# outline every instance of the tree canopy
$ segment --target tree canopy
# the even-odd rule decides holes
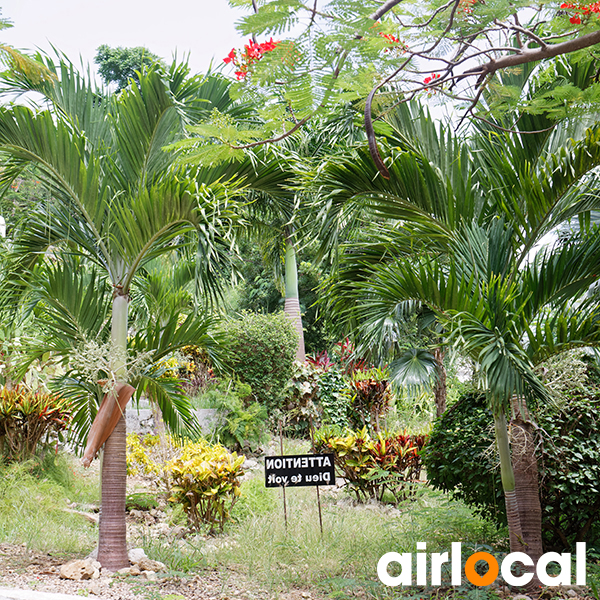
[[[386,176],[385,168],[379,163],[376,142],[377,120],[396,105],[413,99],[427,99],[431,105],[447,101],[464,117],[484,118],[520,109],[536,114],[550,110],[559,118],[593,109],[600,93],[598,84],[582,86],[562,79],[556,67],[567,54],[571,65],[590,56],[590,52],[600,41],[599,5],[544,0],[536,5],[525,0],[510,2],[503,0],[388,0],[384,2],[349,0],[316,0],[306,3],[301,0],[230,0],[231,6],[247,9],[248,14],[238,22],[238,31],[252,37],[243,49],[233,49],[223,60],[234,68],[240,97],[260,98],[262,127],[250,134],[245,126],[221,128],[217,139],[235,148],[276,141],[301,128],[311,117],[349,101],[362,107],[372,155],[381,173]],[[522,84],[534,71],[539,78],[554,83],[540,97],[525,98]],[[514,123],[500,125],[512,129]]]
[[[138,82],[139,78],[137,73],[145,67],[149,67],[156,64],[164,65],[163,61],[156,55],[152,53],[145,47],[118,47],[114,48],[104,44],[98,47],[94,61],[98,66],[98,72],[105,84],[116,83],[118,92],[126,87],[132,79]]]

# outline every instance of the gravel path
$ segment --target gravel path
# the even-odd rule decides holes
[[[1,596],[30,600],[66,600],[65,594],[77,597],[95,597],[102,600],[158,600],[172,594],[171,600],[270,600],[275,596],[261,589],[236,573],[229,572],[225,574],[209,569],[200,571],[188,578],[170,577],[159,577],[153,581],[146,580],[141,577],[113,576],[101,576],[95,580],[76,581],[61,579],[59,575],[59,568],[65,561],[59,558],[29,551],[21,546],[0,543],[0,600],[4,600]],[[294,591],[280,596],[288,600],[301,600],[305,598],[315,598],[311,593]],[[35,592],[62,594],[62,598],[38,597]],[[22,595],[12,595],[3,589],[22,590]]]

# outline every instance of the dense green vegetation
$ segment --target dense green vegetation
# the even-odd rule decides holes
[[[99,47],[100,75],[118,90],[100,89],[63,57],[38,57],[37,71],[16,66],[0,75],[3,96],[36,92],[44,101],[38,108],[6,103],[0,109],[1,204],[9,239],[0,244],[0,379],[0,476],[0,540],[81,555],[94,543],[89,523],[65,524],[71,505],[98,501],[58,449],[62,446],[90,461],[103,446],[98,560],[113,571],[127,565],[127,468],[135,467],[171,525],[188,529],[184,542],[135,530],[150,553],[182,572],[208,565],[240,569],[276,590],[302,583],[341,597],[354,591],[384,598],[388,593],[375,579],[376,560],[388,550],[412,552],[415,542],[426,540],[430,551],[444,551],[453,540],[497,553],[523,551],[536,562],[544,550],[570,551],[576,541],[588,541],[591,574],[600,554],[599,389],[595,349],[600,343],[600,236],[596,219],[600,205],[600,125],[597,119],[598,65],[594,55],[578,55],[533,65],[526,50],[518,72],[488,65],[469,113],[475,118],[461,131],[432,117],[425,103],[438,91],[449,94],[471,71],[453,81],[456,57],[422,85],[403,78],[404,91],[375,84],[376,73],[388,73],[390,53],[400,53],[398,31],[386,15],[397,3],[387,3],[373,14],[350,1],[350,31],[335,5],[321,43],[344,31],[334,56],[319,43],[306,72],[304,33],[294,52],[287,41],[249,42],[244,53],[231,52],[239,83],[217,74],[191,74],[186,63],[161,64],[148,50]],[[259,475],[244,476],[242,452],[261,461],[266,453],[305,451],[332,451],[343,488],[323,494],[323,534],[308,489],[291,496],[289,523],[281,524],[278,491],[264,489]],[[583,43],[600,32],[576,14],[589,39],[565,30],[564,15],[546,15],[546,7],[512,31],[549,46],[562,36]],[[476,2],[452,4],[474,37],[456,56],[471,52],[474,43],[491,44],[481,33],[512,18]],[[123,408],[131,395],[134,402],[151,404],[158,436],[130,439],[126,460]],[[466,35],[452,15],[445,34],[433,29],[447,17],[447,7],[438,7],[429,21],[415,24],[422,39],[454,44]],[[264,9],[286,3],[265,3],[240,24],[250,32],[284,31],[294,8],[269,16]],[[196,410],[212,408],[216,416],[202,433]],[[228,543],[208,543],[215,531],[223,531]],[[48,534],[34,531],[47,514]],[[309,27],[324,16],[314,9]],[[81,543],[65,541],[82,530]],[[498,109],[501,88],[507,101]]]

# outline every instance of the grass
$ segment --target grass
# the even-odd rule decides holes
[[[257,473],[242,484],[242,496],[233,509],[233,521],[227,524],[224,534],[213,538],[194,534],[181,541],[170,535],[157,535],[150,527],[132,542],[143,546],[149,557],[165,563],[172,574],[186,576],[209,567],[220,569],[223,582],[241,575],[253,584],[273,593],[299,588],[336,600],[359,597],[381,600],[401,597],[405,600],[424,597],[425,593],[417,588],[391,589],[379,583],[376,573],[377,561],[386,552],[416,552],[416,542],[427,542],[427,552],[448,552],[452,541],[463,542],[463,556],[480,549],[497,552],[506,551],[506,531],[499,531],[489,522],[477,516],[463,504],[425,486],[420,487],[415,500],[395,507],[377,504],[356,505],[348,494],[321,488],[323,531],[321,536],[315,488],[292,488],[287,490],[287,529],[284,522],[281,489],[265,489],[262,472]],[[79,470],[75,460],[61,457],[39,464],[0,465],[0,541],[17,544],[25,543],[32,550],[83,556],[96,544],[97,529],[86,520],[64,511],[70,501],[85,504],[98,502],[97,477]],[[495,600],[494,592],[464,588],[437,591],[440,596],[450,593],[459,600]],[[588,563],[589,583],[600,589],[600,563],[591,559]],[[285,439],[285,453],[305,452],[305,443]],[[180,507],[169,508],[172,523],[182,523],[184,516]]]
[[[31,461],[6,465],[0,464],[0,478],[2,482],[0,489],[0,542],[26,544],[29,549],[44,552],[52,552],[70,554],[81,554],[89,552],[94,545],[97,534],[95,526],[82,517],[66,511],[70,502],[85,503],[98,503],[98,488],[97,479],[85,476],[76,471],[75,461],[62,457],[49,457],[43,461]]]
[[[464,505],[448,499],[444,494],[422,487],[416,501],[406,503],[397,509],[379,505],[356,506],[346,497],[322,492],[323,536],[320,532],[315,488],[295,488],[287,491],[288,527],[285,526],[280,490],[265,489],[259,476],[243,485],[243,518],[228,528],[229,544],[217,541],[208,546],[207,558],[212,564],[226,568],[233,566],[274,591],[296,587],[316,587],[325,592],[340,594],[342,589],[385,595],[387,591],[376,579],[376,566],[379,558],[388,551],[415,552],[416,541],[428,541],[428,551],[449,550],[451,541],[463,541],[468,548],[485,544],[500,548],[505,538],[492,525],[475,516]]]

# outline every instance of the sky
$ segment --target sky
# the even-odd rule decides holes
[[[1,16],[12,21],[13,27],[0,32],[0,42],[20,49],[33,51],[37,49],[50,52],[53,45],[64,53],[78,66],[80,57],[92,66],[97,47],[103,44],[111,46],[144,46],[169,62],[176,50],[179,58],[188,53],[192,72],[205,72],[214,56],[214,66],[222,66],[222,60],[233,47],[241,47],[246,40],[235,32],[235,22],[244,14],[229,8],[227,0],[171,0],[164,2],[148,0],[0,0]],[[225,67],[224,73],[229,75],[232,67]]]

